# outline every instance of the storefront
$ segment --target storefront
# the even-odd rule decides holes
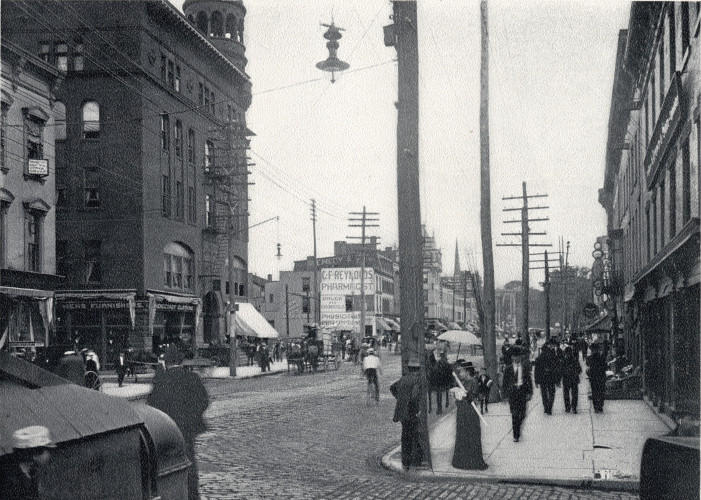
[[[191,296],[161,293],[148,292],[149,328],[151,336],[152,351],[156,354],[161,354],[168,345],[176,345],[181,352],[195,353],[196,343],[200,323],[202,303],[201,299]]]
[[[89,349],[97,352],[103,364],[112,364],[118,355],[120,350],[140,345],[134,337],[137,311],[143,310],[144,304],[136,301],[136,292],[132,290],[105,291],[90,292],[74,291],[56,292],[56,330],[52,344],[67,349]]]
[[[49,335],[53,325],[54,301],[54,292],[50,291],[0,286],[0,309],[3,313],[0,317],[0,350],[6,346],[11,353],[17,354],[21,353],[31,359],[36,352],[36,348],[45,347],[49,341]]]

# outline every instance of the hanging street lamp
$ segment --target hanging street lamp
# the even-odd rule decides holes
[[[340,31],[344,31],[344,29],[336,26],[332,20],[331,24],[321,24],[329,29],[323,35],[328,41],[326,45],[329,51],[329,56],[326,60],[318,62],[315,66],[319,69],[331,73],[331,83],[335,83],[335,73],[343,71],[349,68],[349,64],[337,58],[337,51],[339,47],[338,40],[342,38]]]

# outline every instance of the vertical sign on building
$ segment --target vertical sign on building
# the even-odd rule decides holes
[[[320,295],[320,322],[322,328],[351,331],[354,335],[360,335],[362,331],[360,324],[361,320],[360,306],[361,284],[361,268],[327,268],[321,270]],[[373,268],[365,268],[365,275],[363,281],[365,291],[366,307],[366,324],[373,326],[373,335],[375,322],[374,311],[375,277]]]

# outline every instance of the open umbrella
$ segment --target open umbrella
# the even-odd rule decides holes
[[[458,351],[457,355],[459,356],[460,348],[461,344],[472,345],[480,345],[483,343],[481,341],[475,334],[468,331],[458,330],[449,330],[436,337],[440,340],[447,341],[453,343],[458,343]]]

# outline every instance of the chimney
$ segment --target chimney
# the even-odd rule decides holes
[[[272,282],[272,274],[268,274],[267,279],[267,281]]]

